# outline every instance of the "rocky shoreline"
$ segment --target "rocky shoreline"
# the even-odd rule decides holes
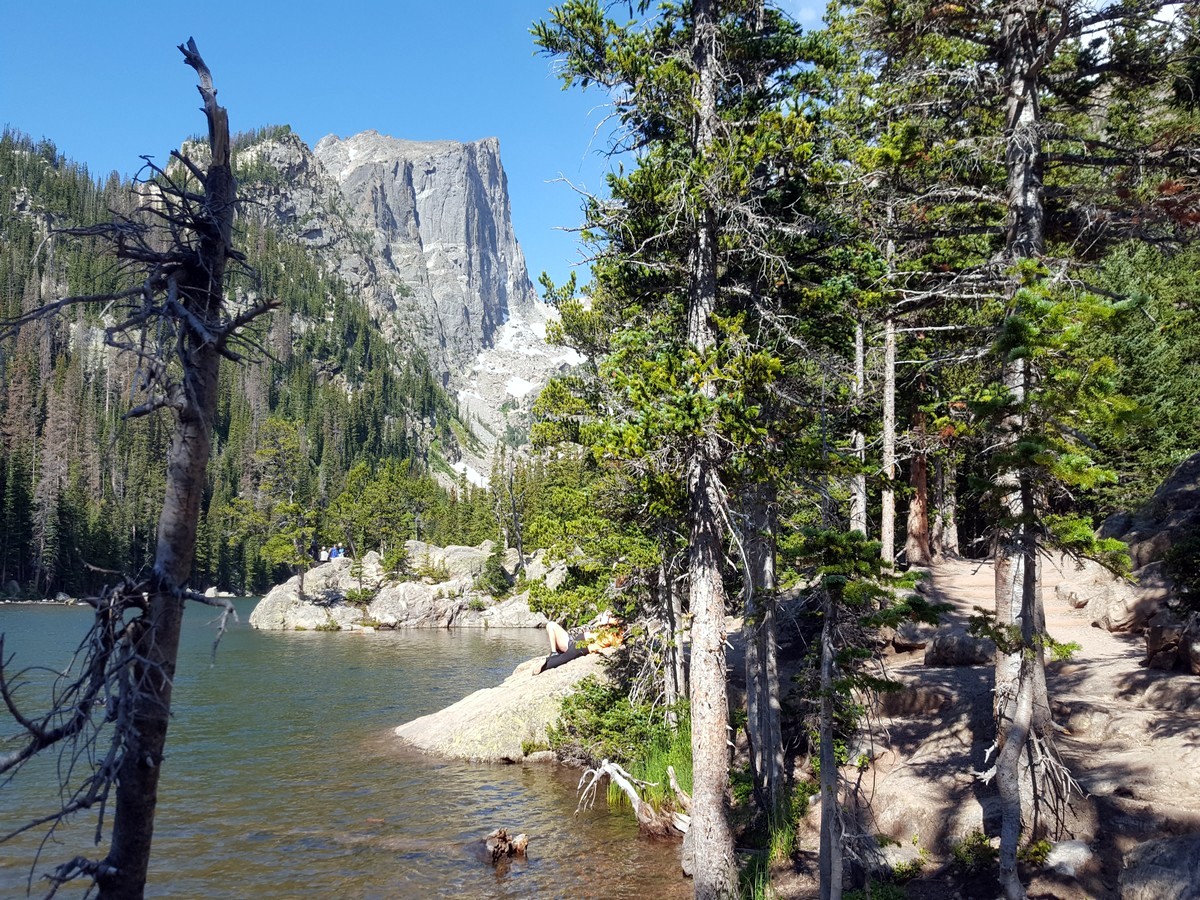
[[[489,541],[477,547],[450,546],[442,548],[416,541],[407,541],[405,549],[417,575],[405,581],[389,577],[382,568],[378,554],[369,551],[362,559],[360,573],[350,558],[339,558],[320,564],[301,576],[296,576],[271,590],[257,605],[250,618],[251,626],[264,630],[371,631],[382,629],[421,627],[456,628],[545,628],[546,616],[530,611],[528,589],[500,601],[476,585],[495,546]],[[561,567],[547,567],[537,555],[524,566],[525,582],[542,581],[552,587],[561,582],[564,572]],[[505,569],[511,577],[517,564],[515,550],[505,556]],[[351,602],[357,592],[366,597],[359,602]]]

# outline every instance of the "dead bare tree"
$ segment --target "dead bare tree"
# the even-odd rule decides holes
[[[194,557],[198,517],[210,452],[220,359],[243,360],[235,349],[244,326],[276,305],[273,301],[225,303],[226,268],[245,259],[231,244],[236,195],[226,109],[218,105],[211,75],[192,39],[179,47],[186,64],[196,71],[208,126],[211,155],[207,170],[178,151],[168,171],[147,162],[135,185],[141,203],[135,214],[86,231],[110,241],[119,265],[141,282],[115,295],[68,297],[31,312],[11,325],[47,318],[74,304],[98,305],[125,318],[105,331],[109,344],[134,354],[138,361],[137,385],[146,399],[128,414],[132,418],[167,408],[175,418],[153,570],[143,577],[127,577],[92,601],[97,616],[68,676],[54,691],[50,712],[30,717],[19,710],[14,693],[15,674],[7,670],[0,645],[0,697],[25,734],[20,747],[0,758],[0,776],[10,778],[33,756],[57,747],[66,779],[61,808],[8,834],[45,826],[49,837],[66,817],[82,810],[97,809],[96,844],[103,839],[105,814],[112,799],[111,845],[103,859],[75,857],[50,874],[51,894],[64,882],[83,877],[95,881],[101,898],[137,898],[144,894],[184,603],[189,599],[213,603],[186,588]]]

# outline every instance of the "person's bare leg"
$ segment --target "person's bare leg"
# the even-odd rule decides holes
[[[551,654],[566,652],[570,645],[570,639],[568,633],[557,623],[552,621],[547,623],[546,629],[549,641],[550,649]]]

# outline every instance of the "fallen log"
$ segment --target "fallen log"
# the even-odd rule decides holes
[[[671,809],[656,809],[642,798],[636,786],[657,786],[657,782],[646,782],[635,779],[617,763],[604,760],[598,768],[585,770],[579,784],[580,799],[576,812],[585,807],[592,808],[599,785],[606,774],[616,784],[629,801],[641,830],[648,834],[661,837],[676,837],[686,833],[690,824],[690,816]],[[678,787],[673,771],[669,771],[671,785],[685,811],[690,811],[691,799]]]

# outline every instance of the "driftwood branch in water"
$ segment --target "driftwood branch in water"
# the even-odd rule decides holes
[[[629,801],[642,831],[658,836],[677,836],[686,833],[690,824],[690,817],[668,809],[656,809],[642,798],[636,786],[654,786],[658,784],[636,780],[617,763],[604,760],[598,768],[585,770],[579,784],[581,794],[576,813],[583,808],[593,806],[600,781],[606,775],[616,784]],[[690,797],[679,790],[672,773],[671,780],[678,797],[686,798],[690,810]]]

